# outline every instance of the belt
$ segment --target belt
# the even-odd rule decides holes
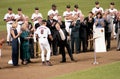
[[[18,22],[18,24],[22,26],[24,23],[19,24]]]
[[[71,21],[64,21],[67,22],[73,22]]]
[[[14,24],[12,23],[7,23],[10,24]]]
[[[41,38],[47,38],[45,37],[38,37]]]

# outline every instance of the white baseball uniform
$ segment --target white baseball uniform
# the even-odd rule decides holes
[[[42,53],[41,54],[42,61],[45,61],[45,56],[44,58],[45,54],[45,48],[47,50],[46,61],[49,61],[50,59],[50,52],[51,54],[50,46],[48,40],[48,35],[51,35],[50,29],[48,27],[44,26],[39,26],[41,27],[38,27],[35,33],[36,34],[37,34],[39,38],[39,42]]]
[[[112,17],[114,21],[115,16],[114,12],[117,12],[117,9],[113,8],[115,9],[109,9],[109,12],[114,14],[111,15],[113,16]],[[116,38],[115,25],[113,22],[113,32],[114,38]]]
[[[53,14],[53,19],[57,20],[58,18],[57,19],[58,14],[58,10],[55,10],[55,11],[51,9],[51,10],[48,11],[48,16],[52,14]]]
[[[71,34],[70,28],[69,27],[71,23],[71,21],[73,20],[69,19],[64,18],[65,22],[65,26],[67,26],[65,28],[67,32]],[[71,16],[73,15],[72,11],[68,12],[69,11],[65,11],[63,14],[64,17]]]
[[[10,30],[12,26],[12,23],[15,22],[11,20],[11,21],[6,22],[7,32],[7,40],[8,42],[11,41],[11,37]],[[13,12],[12,14],[6,13],[4,17],[4,20],[8,20],[6,19],[13,17],[15,18],[15,14]]]
[[[110,13],[117,12],[117,9],[113,8],[115,9],[109,9],[109,11]]]
[[[20,32],[22,25],[24,22],[25,21],[19,21],[17,22],[18,24],[17,28],[16,28],[18,32]],[[24,17],[25,19],[25,15],[23,14],[21,15],[17,14],[15,15],[15,19],[20,19],[22,15],[23,19]]]
[[[78,15],[79,19],[78,17],[79,20],[80,18],[82,15],[82,14],[81,10],[76,10],[78,11],[73,10],[72,14],[73,12],[73,16],[76,15]]]
[[[33,13],[31,19],[34,20],[32,19],[40,17],[43,18],[41,13],[36,14],[38,13]],[[35,27],[36,22],[37,23],[38,23],[38,19],[36,19],[33,23]],[[35,32],[33,37],[34,41],[35,43],[36,41]]]
[[[102,11],[103,14],[104,12],[104,11],[102,7],[96,8],[95,6],[92,10],[93,13],[95,14],[100,11]]]
[[[33,13],[31,19],[38,18],[39,17],[43,18],[42,14],[41,13],[35,14],[37,13]],[[32,23],[34,23],[34,27],[37,22],[38,24],[38,19],[37,19]]]

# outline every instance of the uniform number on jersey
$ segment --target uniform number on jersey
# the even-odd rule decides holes
[[[42,35],[44,33],[44,29],[42,29],[41,32]]]

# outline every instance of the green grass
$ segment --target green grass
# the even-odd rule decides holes
[[[116,62],[118,63],[114,63],[107,65],[103,66],[94,68],[88,70],[80,71],[68,74],[58,77],[54,78],[51,79],[120,79],[120,62]]]
[[[41,8],[40,9],[41,14],[42,13],[44,18],[48,17],[47,16],[47,13],[50,8],[51,8],[51,4],[55,3],[57,5],[60,15],[64,14],[63,13],[64,10],[65,12],[65,6],[68,4],[70,4],[73,10],[73,8],[74,4],[78,4],[80,9],[81,9],[84,15],[86,16],[90,10],[94,7],[94,3],[96,0],[0,0],[0,31],[5,30],[6,28],[5,21],[4,23],[3,18],[5,14],[7,11],[7,9],[8,7],[12,7],[13,8],[13,12],[16,13],[17,13],[17,8],[20,8],[18,7],[22,8],[24,14],[29,16],[30,18],[33,12],[34,12],[34,8],[37,7]],[[99,1],[100,1],[101,6],[105,9],[108,8],[109,8],[109,3],[114,0],[97,0]],[[115,0],[114,1],[116,5],[116,7],[119,11],[120,7],[120,0]]]

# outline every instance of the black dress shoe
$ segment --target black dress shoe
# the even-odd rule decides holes
[[[65,63],[67,61],[60,61],[60,63]]]
[[[46,65],[45,60],[44,62],[43,60],[42,65]]]
[[[31,60],[27,60],[27,63],[32,63],[32,61]]]
[[[117,51],[120,51],[120,49],[117,49]]]
[[[12,65],[15,66],[19,66],[17,63],[16,65]]]
[[[74,59],[73,59],[70,60],[76,62],[78,61]]]

